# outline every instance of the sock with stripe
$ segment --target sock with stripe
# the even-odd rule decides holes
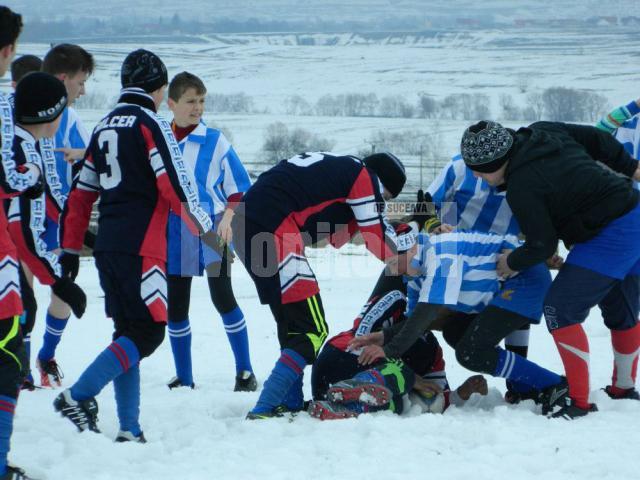
[[[45,333],[43,337],[43,344],[38,354],[38,359],[42,361],[47,361],[54,358],[56,348],[60,341],[62,335],[67,324],[69,317],[65,318],[56,318],[47,311],[46,320],[46,326]]]
[[[140,358],[138,350],[133,341],[128,338],[123,336],[118,338],[102,352],[96,358],[82,374],[76,383],[70,388],[72,398],[77,401],[81,401],[95,396],[111,381],[128,370],[139,362]]]
[[[525,328],[516,330],[505,337],[504,341],[506,350],[514,353],[526,359],[528,355],[529,336],[530,332],[530,327],[528,324]],[[507,380],[506,384],[508,390],[520,393],[525,393],[531,390],[528,385],[518,382]]]
[[[7,456],[10,449],[10,440],[13,428],[14,413],[17,400],[13,398],[4,395],[0,395],[0,475],[6,474]]]
[[[292,411],[297,411],[302,409],[304,404],[303,387],[303,376],[301,375],[292,385],[282,402],[283,405]]]
[[[117,411],[121,430],[130,432],[135,436],[139,436],[142,432],[139,424],[140,404],[140,373],[139,362],[113,380]]]
[[[289,349],[283,349],[281,355],[270,375],[264,383],[263,388],[256,405],[250,413],[260,414],[272,412],[276,407],[282,404],[292,386],[302,377],[306,362],[302,356],[293,350]]]
[[[552,335],[557,347],[564,366],[567,379],[569,386],[569,393],[576,406],[583,409],[589,409],[589,345],[587,337],[582,325],[576,324],[561,328],[552,331]]]
[[[168,332],[176,370],[176,375],[184,386],[189,386],[193,384],[192,366],[191,347],[192,337],[189,319],[180,321],[168,320]]]
[[[221,315],[226,333],[234,355],[236,366],[236,373],[243,371],[253,372],[250,359],[248,335],[245,319],[240,307],[237,307],[229,312]]]
[[[638,361],[638,356],[640,349],[640,324],[636,324],[633,328],[625,330],[611,330],[611,337],[614,356],[614,365],[611,390],[614,395],[624,393],[624,391],[635,387]]]
[[[540,390],[553,385],[560,383],[562,379],[559,375],[544,368],[512,352],[500,348],[496,348],[498,355],[498,360],[496,368],[493,375],[528,386],[528,390],[535,389]]]

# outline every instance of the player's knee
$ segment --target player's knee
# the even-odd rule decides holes
[[[146,325],[142,328],[138,328],[128,336],[129,336],[136,346],[139,352],[140,358],[144,358],[150,356],[163,342],[165,334],[165,324],[154,322]]]

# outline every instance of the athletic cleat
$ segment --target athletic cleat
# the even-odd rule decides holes
[[[342,404],[329,401],[311,401],[308,410],[309,415],[320,420],[334,420],[358,417],[359,413]]]
[[[27,476],[24,470],[18,467],[10,465],[7,465],[5,475],[0,476],[0,480],[36,480],[31,477]]]
[[[20,388],[22,390],[30,391],[34,391],[41,387],[37,387],[33,382],[34,381],[27,378],[25,378]]]
[[[186,387],[193,389],[195,388],[195,384],[191,382],[191,385],[186,385],[182,383],[180,379],[176,376],[171,379],[167,385],[170,390],[177,388]]]
[[[611,399],[616,400],[625,399],[640,400],[640,393],[635,388],[623,389],[615,389],[618,391],[614,391],[614,388],[610,385],[609,385],[602,389]]]
[[[61,380],[65,377],[64,376],[55,359],[44,361],[37,359],[36,361],[36,365],[40,373],[41,381],[41,386],[47,388],[54,388],[62,386]]]
[[[267,419],[283,417],[284,416],[283,412],[278,409],[281,407],[276,407],[273,411],[267,412],[259,412],[261,413],[254,412],[248,412],[245,418],[247,420],[263,420]]]
[[[549,418],[561,418],[567,420],[573,420],[585,416],[590,413],[599,411],[596,404],[589,404],[589,409],[584,409],[579,407],[575,405],[571,399],[568,396],[566,399],[566,404],[558,411],[549,416]]]
[[[61,413],[62,416],[67,418],[77,427],[80,432],[88,430],[98,433],[101,433],[97,426],[98,404],[94,397],[81,401],[77,401],[72,398],[70,390],[66,389],[56,397],[53,404],[56,411]]]
[[[536,390],[531,390],[527,392],[518,392],[511,390],[507,390],[505,394],[504,399],[506,403],[514,405],[527,400],[532,400],[537,403],[539,398],[540,392]]]
[[[327,398],[330,402],[343,403],[359,402],[371,406],[383,406],[388,404],[392,399],[392,392],[386,387],[377,383],[371,383],[352,379],[336,382],[328,389]]]
[[[252,392],[257,390],[257,380],[253,372],[244,370],[237,374],[235,382],[234,392]]]
[[[541,391],[538,396],[537,403],[542,404],[542,415],[550,415],[556,407],[565,407],[567,402],[569,399],[569,389],[566,377],[561,377],[561,382],[555,385],[549,386]]]
[[[136,436],[129,431],[124,431],[120,430],[115,440],[116,443],[134,442],[137,443],[147,443],[146,439],[143,432],[140,433],[140,435]]]

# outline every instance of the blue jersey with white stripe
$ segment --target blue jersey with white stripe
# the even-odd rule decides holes
[[[410,264],[420,273],[408,282],[409,311],[413,310],[417,302],[448,306],[456,310],[467,313],[476,313],[482,311],[491,301],[500,288],[500,282],[496,270],[496,262],[502,250],[516,248],[521,244],[516,236],[508,235],[504,236],[488,233],[456,231],[455,232],[436,235],[419,234],[418,239],[418,249]]]
[[[466,167],[460,155],[456,155],[434,180],[426,191],[430,194],[439,213],[441,221],[452,225],[464,230],[472,230],[482,232],[491,232],[502,235],[507,234],[516,235],[520,233],[520,229],[506,200],[506,193],[498,191],[483,180],[475,177],[472,171]]]
[[[64,148],[85,149],[89,142],[90,136],[82,124],[76,111],[71,107],[67,107],[62,113],[59,127],[54,138],[54,149]],[[65,161],[63,152],[55,152],[56,165],[61,186],[61,193],[66,197],[69,193],[73,179],[72,164]]]

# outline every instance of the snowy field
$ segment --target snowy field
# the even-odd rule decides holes
[[[141,423],[148,441],[146,445],[113,443],[118,428],[113,391],[110,385],[98,396],[101,434],[77,433],[74,426],[54,412],[51,404],[57,392],[48,390],[22,393],[17,411],[11,459],[37,477],[49,480],[88,479],[100,480],[123,479],[258,479],[262,480],[364,478],[502,479],[623,480],[639,478],[640,403],[632,401],[613,401],[597,389],[610,383],[612,358],[609,335],[597,311],[585,323],[592,347],[592,400],[598,403],[601,412],[571,423],[560,420],[549,420],[537,414],[532,402],[510,407],[501,402],[504,382],[490,379],[490,394],[472,407],[452,408],[443,415],[418,415],[414,410],[402,418],[386,412],[343,421],[321,422],[300,413],[294,420],[244,421],[245,414],[255,403],[258,393],[233,393],[234,362],[220,321],[210,302],[204,280],[194,282],[191,310],[195,390],[168,391],[166,384],[174,372],[168,339],[142,366],[142,406]],[[348,328],[368,296],[382,265],[361,247],[349,247],[338,252],[332,249],[311,251],[312,265],[318,276],[331,334]],[[73,383],[88,363],[110,342],[111,324],[104,316],[102,295],[92,260],[83,261],[78,281],[88,293],[89,305],[83,320],[71,319],[56,356],[65,374],[64,385]],[[268,309],[260,305],[253,284],[239,263],[234,264],[234,289],[248,322],[253,365],[260,382],[266,378],[279,354],[275,326]],[[559,357],[545,326],[532,329],[531,358],[556,371],[563,371]],[[449,381],[457,387],[470,373],[456,365],[452,351],[445,347]],[[39,317],[33,335],[33,351],[39,349],[44,323]],[[37,292],[41,313],[46,308],[48,292],[40,287]],[[304,395],[311,397],[308,380]]]

